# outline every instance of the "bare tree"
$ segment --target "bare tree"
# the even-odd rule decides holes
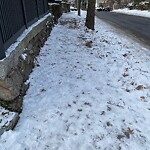
[[[81,14],[81,10],[80,12],[81,6],[81,0],[77,0],[77,5],[78,13],[79,17]]]
[[[95,18],[95,6],[96,0],[88,0],[88,6],[86,20],[85,26],[90,29],[94,30]]]

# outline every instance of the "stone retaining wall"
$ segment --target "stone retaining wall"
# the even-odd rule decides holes
[[[29,85],[26,85],[25,82],[27,80],[29,75],[32,71],[32,69],[36,64],[34,63],[37,55],[39,54],[40,49],[44,44],[50,34],[51,31],[54,24],[54,20],[52,16],[48,16],[44,21],[40,23],[32,29],[32,30],[19,44],[8,57],[1,61],[0,62],[0,106],[2,106],[12,111],[19,112],[21,112],[22,108],[22,100]]]
[[[62,13],[66,13],[70,12],[70,4],[66,2],[62,2],[61,0],[57,0],[57,1],[54,2],[56,3],[48,3],[49,7],[49,11],[54,15],[54,19],[57,24],[57,21],[60,17],[62,14]]]

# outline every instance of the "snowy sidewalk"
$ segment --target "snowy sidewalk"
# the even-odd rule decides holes
[[[40,55],[37,60],[37,66],[34,70],[29,79],[30,87],[24,99],[23,111],[19,122],[15,130],[4,133],[0,139],[0,150],[93,150],[97,149],[104,150],[150,150],[150,96],[150,52],[133,41],[122,35],[116,34],[116,29],[106,24],[100,20],[96,19],[96,32],[85,30],[83,21],[85,20],[79,17],[73,12],[66,14],[60,19],[60,23],[54,27],[50,37],[41,51]]]

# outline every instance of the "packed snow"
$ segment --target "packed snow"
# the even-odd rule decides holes
[[[150,54],[149,50],[143,47],[111,26],[96,17],[96,22],[95,31],[88,30],[84,27],[85,13],[82,12],[82,17],[78,17],[75,11],[64,15],[60,19],[58,24],[53,29],[49,38],[42,49],[36,63],[38,64],[34,69],[27,82],[30,82],[30,87],[24,99],[23,110],[18,124],[14,131],[5,132],[0,139],[0,150],[94,150],[98,149],[103,150],[150,150],[150,100]]]
[[[141,10],[143,11],[139,10],[135,10],[137,9],[131,10],[127,9],[129,8],[125,8],[123,9],[119,9],[113,10],[113,12],[120,13],[122,13],[130,15],[134,15],[139,16],[146,17],[150,18],[150,11],[146,10]]]

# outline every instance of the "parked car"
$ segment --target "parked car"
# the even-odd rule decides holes
[[[104,11],[104,8],[102,7],[97,7],[96,10],[99,11]]]
[[[106,7],[104,7],[104,11],[111,11],[112,9],[108,6]]]
[[[99,11],[111,11],[112,9],[112,8],[108,6],[106,7],[97,7],[96,10]]]
[[[77,11],[77,8],[71,6],[70,9],[72,11]]]

